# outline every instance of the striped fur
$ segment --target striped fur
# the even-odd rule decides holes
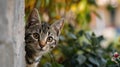
[[[37,9],[34,9],[31,13],[28,19],[25,29],[25,46],[26,56],[25,54],[26,64],[27,66],[25,67],[37,67],[37,66],[39,62],[39,61],[44,54],[50,51],[56,46],[59,39],[60,32],[62,27],[63,27],[63,19],[61,19],[55,22],[51,25],[45,22],[41,22],[38,11]]]

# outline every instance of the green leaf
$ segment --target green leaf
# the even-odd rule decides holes
[[[95,57],[89,57],[88,60],[92,63],[96,65],[97,67],[101,66],[100,65],[98,61]]]
[[[77,39],[76,35],[75,35],[72,33],[68,33],[68,36],[73,39]]]
[[[89,4],[97,6],[96,1],[97,0],[88,0],[88,2]]]
[[[59,38],[60,38],[60,40],[64,41],[65,39],[65,37],[61,35]]]
[[[73,47],[64,46],[60,46],[62,53],[67,57],[71,57],[73,55],[74,51],[73,52]]]
[[[103,39],[104,41],[104,37],[103,36],[99,36],[98,38],[97,36],[98,42],[99,40],[99,44]]]
[[[52,67],[64,67],[64,66],[56,62],[53,62],[52,65]]]
[[[86,60],[86,57],[82,55],[77,55],[79,56],[75,59],[78,61],[79,65],[83,64]]]
[[[91,17],[90,12],[88,13],[86,13],[86,21],[89,23],[91,21]]]
[[[43,67],[65,67],[63,65],[56,62],[52,62],[50,63],[48,62],[44,64]]]
[[[86,63],[87,67],[94,67],[90,64]]]
[[[85,37],[89,40],[91,40],[91,35],[89,33],[85,33]]]
[[[48,63],[48,62],[44,64],[43,67],[52,67],[51,63]]]
[[[115,64],[115,62],[114,62],[109,59],[107,62],[107,65]]]
[[[100,65],[104,67],[105,67],[105,66],[107,62],[107,60],[102,57],[99,61]]]
[[[79,36],[81,36],[85,33],[83,32],[85,31],[81,30],[78,32]]]
[[[96,36],[94,32],[92,32],[92,36],[96,37],[94,36]]]

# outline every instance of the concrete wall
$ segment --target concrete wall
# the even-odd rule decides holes
[[[24,17],[24,0],[0,0],[0,67],[25,67],[24,54],[25,56],[24,47],[24,24],[25,26]]]

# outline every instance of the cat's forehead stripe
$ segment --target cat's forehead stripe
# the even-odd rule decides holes
[[[49,24],[44,22],[45,23],[42,23],[40,30],[42,32],[46,34],[50,28],[50,25]]]

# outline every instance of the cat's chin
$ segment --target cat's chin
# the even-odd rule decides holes
[[[43,49],[39,48],[39,49],[36,50],[40,51],[45,51]]]
[[[48,51],[49,49],[49,47],[42,47],[44,48],[39,48],[36,50],[41,51]]]

